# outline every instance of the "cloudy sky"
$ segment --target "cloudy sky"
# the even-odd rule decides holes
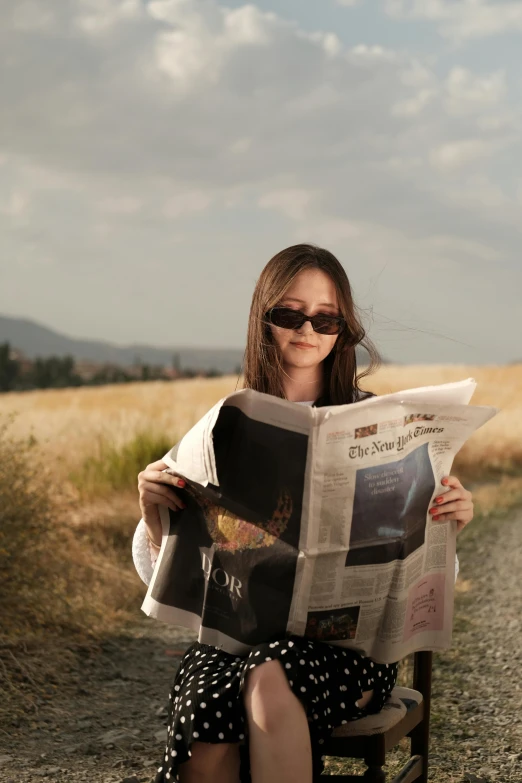
[[[1,0],[0,17],[0,314],[27,317],[72,336],[163,345],[242,347],[253,286],[264,264],[280,249],[298,242],[312,242],[330,249],[345,266],[372,335],[386,358],[403,362],[500,362],[522,359],[522,0],[261,0],[250,4],[229,0]]]

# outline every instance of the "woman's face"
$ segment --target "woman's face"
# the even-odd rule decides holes
[[[270,325],[274,338],[280,349],[285,369],[295,368],[310,369],[320,364],[330,353],[339,335],[323,335],[314,331],[310,322],[306,321],[301,328],[294,330]],[[321,313],[332,315],[339,315],[337,295],[333,281],[326,273],[319,269],[312,268],[301,271],[297,276],[278,305],[292,308],[311,316]]]

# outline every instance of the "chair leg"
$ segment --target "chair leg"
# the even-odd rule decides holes
[[[417,653],[415,659],[414,682],[414,687],[422,692],[423,696],[423,718],[420,724],[414,728],[410,735],[411,739],[411,756],[422,756],[422,774],[416,779],[415,783],[427,783],[428,779],[428,772],[430,725],[431,693],[432,663],[432,653],[428,652]]]
[[[428,783],[428,777],[429,742],[429,725],[427,720],[425,720],[411,732],[411,757],[422,757],[422,772],[420,776],[416,778],[415,783]]]
[[[367,765],[367,768],[362,777],[362,779],[368,783],[386,783],[386,774],[381,766],[371,765]]]

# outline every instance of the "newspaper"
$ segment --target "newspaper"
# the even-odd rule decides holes
[[[436,496],[448,490],[440,482],[450,472],[454,456],[472,433],[495,415],[497,409],[468,405],[476,385],[472,378],[461,382],[408,390],[341,406],[319,407],[306,406],[249,390],[238,391],[218,402],[163,459],[171,471],[186,478],[187,488],[179,492],[187,507],[177,513],[160,506],[163,529],[162,545],[142,609],[147,615],[197,631],[199,640],[234,654],[244,654],[259,644],[297,635],[353,649],[382,663],[392,663],[419,649],[442,650],[451,644],[455,571],[456,521],[435,522],[429,513]]]

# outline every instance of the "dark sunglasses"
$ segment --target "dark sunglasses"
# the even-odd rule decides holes
[[[269,323],[280,328],[296,330],[302,327],[305,322],[309,321],[314,331],[320,334],[332,335],[339,334],[346,326],[345,320],[340,316],[333,316],[320,313],[314,316],[309,316],[301,311],[292,309],[287,307],[274,307],[266,313],[266,318]]]

